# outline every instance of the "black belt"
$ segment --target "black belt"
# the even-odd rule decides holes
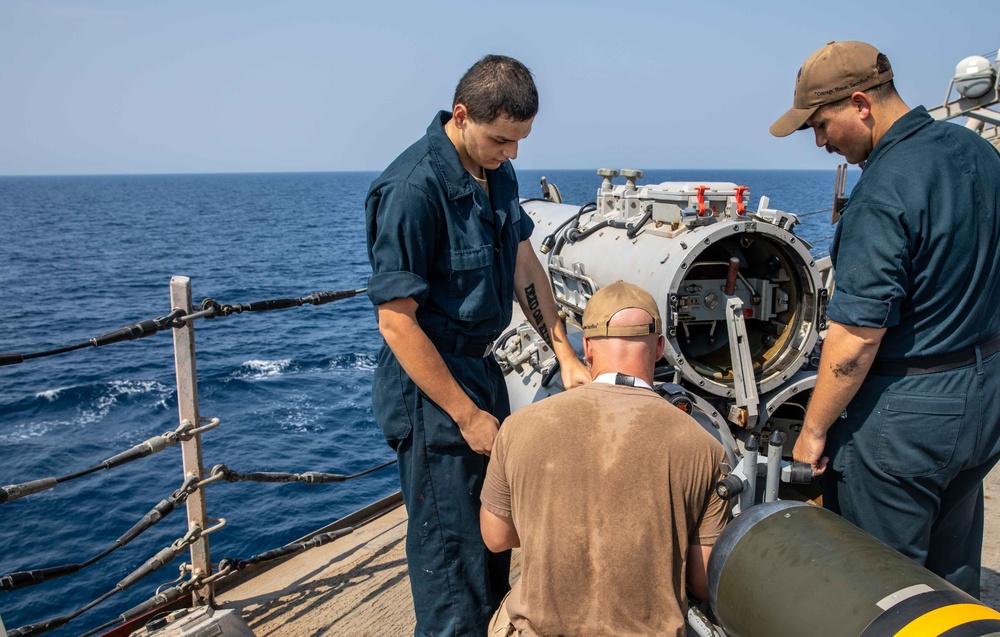
[[[469,357],[484,358],[492,352],[493,340],[487,340],[467,339],[459,335],[433,336],[428,337],[440,353]]]
[[[980,356],[984,358],[1000,351],[1000,334],[974,347],[950,354],[909,359],[887,359],[874,361],[870,370],[871,374],[883,376],[906,376],[927,374],[946,371],[974,364],[977,360],[976,347],[980,349]]]

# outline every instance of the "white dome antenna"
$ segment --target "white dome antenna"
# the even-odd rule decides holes
[[[956,89],[964,98],[977,99],[985,95],[995,87],[997,78],[996,70],[988,59],[980,56],[971,56],[963,59],[956,67],[954,81]]]

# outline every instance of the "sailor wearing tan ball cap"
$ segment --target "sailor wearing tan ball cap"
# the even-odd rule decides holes
[[[861,42],[831,42],[812,54],[803,64],[797,77],[792,107],[769,128],[774,136],[783,137],[796,131],[808,128],[807,120],[822,106],[834,103],[849,97],[856,91],[865,91],[893,80],[893,72],[886,57],[871,45]]]
[[[522,574],[491,623],[490,637],[553,635],[683,635],[689,588],[700,600],[708,599],[706,564],[716,539],[728,520],[728,507],[714,490],[726,455],[720,444],[693,419],[652,390],[654,367],[664,351],[660,312],[652,295],[634,284],[619,281],[600,288],[586,303],[583,319],[585,353],[594,381],[516,410],[500,428],[482,492],[481,529],[486,545],[496,551],[521,545]]]

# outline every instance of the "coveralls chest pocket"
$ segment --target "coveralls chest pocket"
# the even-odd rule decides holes
[[[494,263],[497,249],[492,238],[493,233],[489,223],[480,218],[483,210],[475,203],[470,211],[468,224],[462,231],[450,233],[448,258],[449,302],[453,304],[454,316],[463,321],[483,321],[497,314],[497,295],[494,279]]]
[[[460,320],[479,321],[487,319],[496,312],[492,280],[492,268],[494,256],[494,247],[489,244],[450,251],[450,272],[449,287],[452,299],[456,305],[456,315]]]

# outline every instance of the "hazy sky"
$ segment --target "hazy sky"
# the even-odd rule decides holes
[[[831,168],[840,160],[815,148],[808,132],[779,140],[768,135],[767,126],[790,105],[795,73],[806,56],[830,40],[862,39],[875,44],[892,59],[900,92],[910,105],[941,103],[957,62],[968,55],[989,53],[1000,47],[1000,1],[986,0],[949,3],[938,0],[807,2],[712,0],[613,2],[521,0],[418,2],[342,1],[140,1],[0,0],[0,175],[217,172],[380,170],[423,132],[436,110],[450,107],[454,85],[465,69],[487,52],[518,57],[536,73],[542,108],[514,166],[521,168]]]

